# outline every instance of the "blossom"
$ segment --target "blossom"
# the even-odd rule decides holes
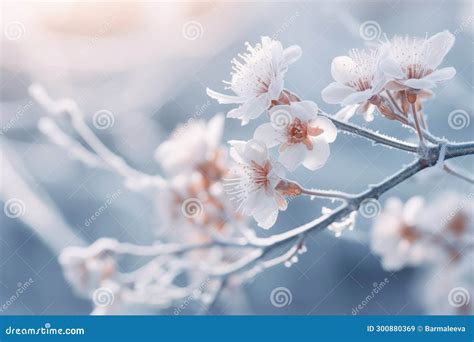
[[[423,212],[420,222],[420,227],[425,231],[429,231],[439,236],[443,236],[441,242],[448,253],[448,257],[458,258],[460,251],[473,242],[474,226],[474,200],[472,195],[464,196],[455,192],[442,192],[436,196]]]
[[[422,216],[422,212],[425,208],[425,203],[422,197],[417,196],[411,198],[404,205],[400,199],[392,197],[387,200],[384,210],[380,214],[375,217],[371,234],[371,250],[382,258],[382,264],[385,269],[393,271],[401,269],[406,265],[415,266],[433,260],[437,252],[437,249],[430,239],[425,239],[422,231],[420,231],[420,221]]]
[[[444,31],[436,34],[428,39],[422,38],[405,36],[405,37],[396,36],[388,42],[384,43],[383,47],[387,53],[385,57],[380,63],[380,67],[390,82],[387,83],[386,88],[394,90],[412,89],[417,90],[434,88],[438,82],[450,79],[457,73],[453,67],[447,67],[437,70],[446,55],[453,46],[455,39],[454,35],[448,31]]]
[[[472,271],[472,262],[474,254],[471,248],[464,251],[464,256],[461,260],[457,260],[441,263],[434,268],[420,279],[417,285],[423,303],[427,309],[429,314],[438,315],[474,315],[474,306],[472,302],[474,293],[474,274]]]
[[[68,247],[63,250],[59,257],[59,262],[62,266],[64,275],[66,279],[72,286],[75,292],[82,297],[88,298],[92,293],[96,289],[106,280],[114,278],[117,274],[117,267],[114,255],[114,251],[118,245],[117,241],[112,239],[103,238],[98,240],[88,247]]]
[[[280,155],[279,160],[288,170],[292,171],[302,164],[307,168],[311,170],[315,170],[323,166],[327,160],[330,153],[329,144],[335,141],[337,134],[337,130],[333,123],[328,119],[318,115],[318,108],[316,104],[310,101],[303,101],[299,102],[295,102],[290,105],[278,105],[271,108],[270,113],[271,123],[267,123],[263,124],[257,128],[254,134],[254,138],[264,142],[269,148],[279,146]]]
[[[383,89],[385,82],[383,74],[380,70],[379,65],[382,55],[383,55],[379,48],[370,50],[360,50],[354,49],[350,51],[348,56],[339,56],[333,59],[331,66],[331,73],[335,81],[322,90],[322,97],[325,102],[332,104],[340,104],[345,107],[338,113],[337,117],[343,120],[347,120],[357,112],[363,115],[366,121],[373,121],[373,115],[375,98]]]
[[[160,163],[164,170],[168,175],[173,176],[181,172],[191,172],[197,170],[206,178],[211,182],[217,180],[222,174],[223,170],[222,160],[224,156],[225,152],[219,145],[222,137],[224,126],[224,117],[221,115],[216,115],[206,123],[206,120],[191,120],[175,129],[170,138],[158,146],[155,153],[155,159]]]
[[[202,242],[209,241],[211,235],[218,233],[226,235],[230,235],[234,229],[245,223],[242,217],[236,213],[224,190],[223,182],[216,182],[208,187],[202,187],[201,176],[196,172],[191,174],[180,174],[174,177],[169,180],[167,186],[158,193],[156,199],[156,207],[160,222],[160,226],[164,227],[164,231],[168,239],[173,241],[190,242],[194,243],[198,241]]]
[[[241,141],[230,141],[231,146],[230,155],[238,165],[232,170],[233,177],[227,179],[225,184],[227,193],[231,196],[231,201],[237,204],[237,210],[242,212],[246,215],[254,217],[260,227],[267,229],[273,226],[276,221],[279,210],[286,210],[287,203],[279,186],[283,181],[284,173],[283,168],[278,162],[274,162],[269,159],[268,152],[266,145],[261,141],[254,139],[247,142]]]
[[[239,54],[241,61],[234,59],[230,82],[223,82],[229,85],[228,89],[233,91],[236,95],[227,95],[216,92],[208,88],[206,90],[208,95],[222,104],[239,104],[239,107],[230,111],[227,116],[231,118],[241,119],[242,125],[246,125],[249,121],[256,118],[271,106],[272,101],[278,101],[280,97],[284,95],[283,91],[284,87],[284,76],[288,68],[288,66],[300,58],[302,52],[299,46],[294,45],[284,49],[281,43],[268,37],[262,37],[260,43],[253,47],[248,43],[246,43],[248,52],[243,54]]]

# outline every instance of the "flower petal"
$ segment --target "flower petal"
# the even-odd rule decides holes
[[[273,100],[278,100],[284,87],[284,72],[277,72],[276,75],[274,73],[271,77],[269,88],[267,92],[267,96],[269,97],[270,101]]]
[[[370,122],[374,120],[374,116],[373,114],[376,107],[374,106],[376,105],[371,104],[368,102],[367,101],[368,105],[362,113],[363,116],[366,122]]]
[[[293,63],[298,60],[301,56],[302,54],[302,50],[300,46],[296,45],[293,45],[283,50],[283,59],[284,63],[288,65]]]
[[[244,150],[246,143],[245,141],[231,140],[232,141],[228,141],[228,142],[231,146],[229,153],[230,156],[235,162],[240,163],[246,163],[246,162],[243,156],[244,154]]]
[[[356,69],[356,64],[353,59],[347,56],[339,56],[334,58],[331,64],[331,73],[333,77],[338,83],[345,84],[352,79],[352,70]]]
[[[346,106],[337,112],[334,116],[337,119],[346,122],[355,114],[357,109],[360,106],[358,105],[349,105],[351,106]]]
[[[446,67],[435,71],[422,79],[427,80],[433,82],[438,82],[448,80],[454,77],[456,73],[456,72],[455,68],[451,67]]]
[[[266,192],[264,186],[255,191],[249,192],[248,200],[246,204],[246,214],[253,216],[254,214],[263,210],[269,205],[269,203],[273,202],[273,196],[269,196]]]
[[[251,99],[240,106],[228,112],[227,117],[241,119],[242,125],[246,125],[251,120],[256,118],[270,106],[271,100],[265,95],[267,94],[263,94],[258,97]]]
[[[219,93],[208,88],[206,88],[206,92],[208,96],[216,100],[221,104],[232,104],[236,103],[238,104],[243,103],[249,99],[247,97],[237,96],[228,95],[220,93]]]
[[[288,203],[284,197],[285,196],[283,196],[277,192],[275,192],[274,198],[278,206],[279,210],[284,211],[288,208]]]
[[[272,227],[275,223],[277,219],[278,215],[278,206],[274,200],[272,198],[272,202],[264,208],[263,209],[258,211],[253,214],[254,219],[257,221],[259,227],[263,228],[264,229],[268,229]]]
[[[280,152],[279,161],[281,163],[290,171],[295,170],[302,162],[305,158],[307,154],[308,150],[304,144],[299,143],[297,144],[291,144],[282,151]]]
[[[391,57],[387,57],[381,61],[379,66],[383,73],[390,78],[398,79],[402,79],[405,78],[405,74],[403,73],[401,68],[399,64],[392,58]]]
[[[428,89],[436,87],[436,83],[430,81],[425,78],[421,78],[423,79],[410,79],[403,81],[403,84],[413,89]]]
[[[416,221],[423,207],[425,202],[422,196],[416,196],[411,198],[405,203],[405,205],[403,209],[402,218],[404,222],[408,225],[412,226],[416,225]]]
[[[302,121],[307,122],[313,119],[317,116],[319,110],[318,107],[315,102],[309,101],[302,101],[298,102],[295,102],[291,104],[292,113],[294,118],[298,118]]]
[[[207,140],[210,148],[217,148],[221,140],[223,134],[224,126],[225,119],[223,115],[217,115],[214,116],[214,117],[210,119],[207,125]]]
[[[285,178],[285,169],[283,165],[280,162],[276,161],[272,161],[272,171],[271,173],[276,175],[275,179],[276,178],[278,178],[280,180]],[[272,182],[273,174],[270,178],[270,181],[271,185],[276,187],[277,183],[278,182]]]
[[[268,153],[267,146],[260,140],[253,139],[248,141],[245,145],[243,153],[243,157],[249,165],[251,162],[254,162],[261,166],[264,165],[268,158]]]
[[[268,148],[271,148],[278,145],[285,140],[285,130],[275,128],[273,123],[266,123],[261,125],[255,130],[254,135],[254,139],[258,139],[266,144]]]
[[[317,137],[324,139],[326,142],[331,143],[335,141],[337,134],[337,129],[336,127],[331,120],[327,118],[322,116],[318,116],[315,120],[311,121],[310,126],[311,127],[315,127],[319,128],[323,130],[323,133]]]
[[[368,90],[355,92],[348,96],[343,100],[341,104],[344,106],[356,104],[359,104],[366,101],[373,96],[373,93],[371,89],[366,89]]]
[[[313,171],[322,167],[326,162],[330,154],[329,144],[325,140],[321,139],[314,139],[313,142],[314,146],[313,150],[309,151],[307,154],[307,156],[303,162],[303,165],[307,168]]]
[[[342,102],[346,97],[352,94],[355,90],[352,88],[343,84],[337,82],[333,82],[323,89],[321,95],[323,99],[326,103],[333,104],[338,104]]]
[[[446,55],[454,44],[455,40],[455,36],[448,31],[444,31],[436,34],[428,39],[425,44],[425,49],[426,47],[428,53],[426,61],[427,67],[434,70],[439,66]]]

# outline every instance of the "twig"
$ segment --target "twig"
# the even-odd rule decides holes
[[[446,163],[443,166],[443,168],[446,172],[463,180],[471,184],[474,184],[474,177],[466,172],[466,171],[456,168],[450,164]]]
[[[157,175],[150,175],[137,170],[129,166],[122,157],[115,154],[106,147],[97,137],[85,123],[83,114],[75,102],[69,99],[64,99],[54,102],[40,85],[32,85],[29,89],[31,95],[46,111],[55,116],[66,113],[70,116],[72,126],[75,130],[84,140],[103,162],[121,176],[128,180],[128,185],[139,188],[146,187],[155,187],[160,189],[164,187],[165,183],[164,179]]]
[[[372,141],[375,144],[381,144],[381,145],[401,150],[416,154],[418,153],[418,146],[404,142],[394,138],[383,135],[361,127],[356,125],[351,124],[341,121],[326,113],[320,113],[324,116],[331,120],[335,125],[339,129],[346,132],[352,133],[356,136],[360,136]]]

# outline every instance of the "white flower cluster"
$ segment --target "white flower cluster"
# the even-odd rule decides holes
[[[301,165],[313,171],[323,166],[330,155],[329,144],[336,139],[337,129],[330,120],[319,115],[318,105],[310,101],[300,101],[297,96],[284,89],[284,76],[290,65],[301,57],[301,48],[295,45],[283,50],[282,43],[263,36],[261,43],[253,47],[247,43],[248,54],[240,55],[242,61],[233,60],[232,80],[228,83],[235,96],[223,95],[207,88],[208,95],[222,103],[237,103],[239,107],[230,111],[227,117],[240,119],[243,125],[265,113],[269,122],[260,125],[255,131],[250,141],[230,141],[231,147],[230,154],[237,166],[232,169],[233,176],[229,178],[227,191],[243,213],[254,217],[260,227],[267,229],[272,227],[276,221],[279,210],[286,210],[287,204],[284,195],[294,195],[285,180],[285,168],[289,171],[293,171]],[[275,161],[269,154],[269,148],[278,147],[279,157]]]
[[[168,139],[157,148],[155,158],[159,162],[168,178],[165,186],[157,195],[156,202],[161,226],[165,227],[167,234],[173,234],[173,230],[179,229],[177,233],[180,237],[186,236],[192,241],[198,240],[203,241],[216,232],[223,234],[231,234],[234,229],[244,223],[243,217],[235,212],[224,191],[223,178],[226,174],[229,167],[228,162],[228,149],[221,142],[224,126],[224,116],[216,115],[207,123],[203,120],[193,120],[183,127],[178,126]]]
[[[441,167],[445,159],[453,158],[453,148],[459,148],[457,156],[468,155],[472,143],[451,144],[428,133],[421,102],[433,96],[432,88],[456,75],[453,67],[437,69],[454,43],[454,36],[445,30],[429,38],[395,37],[370,50],[354,50],[333,60],[330,70],[335,81],[322,91],[322,97],[328,104],[339,104],[343,107],[334,117],[325,113],[312,101],[303,100],[284,87],[284,78],[290,65],[303,55],[299,46],[284,48],[279,41],[266,37],[253,47],[247,43],[247,51],[232,61],[231,81],[225,82],[234,95],[225,95],[207,88],[207,94],[222,104],[238,104],[226,116],[241,120],[242,127],[262,116],[266,118],[245,141],[229,140],[229,146],[222,143],[225,117],[218,114],[208,121],[192,119],[179,127],[156,149],[155,156],[165,176],[147,174],[134,169],[102,144],[87,127],[76,105],[62,109],[42,92],[34,91],[38,101],[54,115],[69,111],[76,131],[91,148],[91,152],[62,132],[59,140],[56,130],[43,130],[59,145],[74,146],[79,159],[105,166],[124,178],[124,183],[135,191],[152,190],[159,218],[160,242],[149,246],[138,246],[104,238],[85,248],[73,247],[65,249],[59,258],[66,277],[80,297],[92,298],[97,314],[130,313],[137,307],[139,312],[170,307],[181,301],[179,313],[195,300],[211,304],[229,279],[245,279],[277,264],[291,265],[305,249],[303,239],[309,231],[327,228],[337,236],[354,227],[358,208],[376,199],[395,185],[437,162]],[[439,297],[450,285],[458,283],[472,291],[474,281],[465,273],[467,250],[472,256],[473,212],[473,199],[445,193],[429,204],[419,195],[404,203],[396,198],[388,198],[384,211],[375,218],[371,236],[371,250],[381,257],[384,269],[395,271],[407,266],[437,265],[434,269],[450,264],[451,282],[442,282],[434,296]],[[338,129],[417,155],[415,162],[359,195],[330,190],[305,189],[286,176],[301,166],[312,172],[323,167],[330,157],[330,144],[336,140]],[[266,238],[259,237],[248,228],[248,217],[253,217],[260,228],[269,229],[276,223],[280,211],[287,210],[288,199],[301,194],[341,201],[342,205],[334,210],[323,206],[321,217],[286,232]],[[417,146],[346,123],[356,113],[362,114],[367,121],[373,121],[376,108],[382,117],[400,122],[417,131],[421,143]],[[129,273],[119,272],[117,256],[124,254],[151,257],[151,261]],[[295,241],[291,248],[273,259],[265,252],[285,241]],[[448,167],[447,171],[469,181],[467,177]],[[450,305],[463,310],[469,312],[469,307]],[[430,147],[433,155],[428,155],[423,147]],[[430,145],[423,145],[425,136]]]
[[[406,266],[431,266],[421,285],[426,298],[426,304],[432,313],[474,314],[472,306],[468,306],[468,297],[462,306],[450,303],[454,300],[449,294],[452,289],[459,288],[466,292],[466,297],[474,293],[474,278],[472,272],[472,254],[474,230],[474,199],[472,195],[464,196],[449,192],[440,194],[428,204],[419,196],[413,197],[405,203],[394,197],[388,199],[384,209],[374,220],[371,236],[371,248],[373,252],[381,257],[383,267],[389,271],[397,271]]]
[[[382,212],[374,218],[371,234],[371,250],[382,258],[382,264],[385,269],[392,271],[398,270],[406,266],[418,266],[424,264],[438,262],[444,259],[460,257],[465,247],[472,243],[472,237],[474,233],[474,201],[472,196],[464,197],[455,193],[445,193],[440,195],[430,203],[425,203],[424,199],[419,196],[413,197],[404,203],[399,199],[394,197],[388,199]]]
[[[421,100],[433,95],[430,90],[436,87],[437,83],[453,78],[456,72],[453,67],[448,67],[437,70],[442,61],[453,45],[455,40],[454,35],[447,31],[443,31],[427,39],[407,36],[403,37],[397,36],[369,50],[351,50],[348,56],[341,56],[334,58],[331,67],[331,72],[335,81],[325,88],[322,92],[322,96],[325,101],[332,104],[340,104],[344,108],[335,116],[346,121],[357,113],[363,115],[366,121],[370,121],[374,119],[373,113],[376,107],[386,118],[395,119],[395,108],[392,108],[385,94],[389,97],[392,90],[396,93],[392,96],[400,100],[402,111],[406,115],[409,109],[409,105],[415,103],[417,98]]]
[[[338,132],[332,121],[322,115],[317,105],[310,101],[303,101],[296,95],[284,88],[284,78],[289,66],[301,57],[301,49],[297,45],[284,49],[281,43],[268,37],[263,37],[260,43],[253,47],[247,42],[247,53],[239,55],[240,60],[234,59],[230,82],[224,82],[236,95],[225,95],[207,88],[207,94],[222,104],[238,104],[239,107],[228,112],[227,117],[240,119],[243,125],[265,113],[269,122],[259,125],[250,141],[231,141],[231,156],[239,166],[233,169],[234,176],[229,181],[228,192],[244,214],[254,217],[260,227],[267,229],[273,226],[277,219],[279,210],[285,210],[287,205],[284,195],[295,195],[287,190],[283,167],[291,172],[301,165],[312,171],[324,166],[330,154],[329,144],[335,141]],[[454,36],[446,31],[425,39],[396,36],[392,39],[371,50],[352,50],[349,55],[336,57],[332,62],[331,71],[335,81],[322,91],[323,100],[331,104],[340,104],[344,107],[335,117],[346,121],[356,113],[362,113],[367,121],[372,121],[375,108],[385,117],[408,123],[408,110],[411,104],[417,129],[420,130],[417,112],[421,115],[421,101],[431,94],[430,90],[439,82],[454,77],[455,71],[453,67],[436,70],[454,43]],[[278,160],[273,160],[268,150],[278,146]],[[419,130],[420,142],[423,134]],[[398,114],[396,108],[402,108]]]

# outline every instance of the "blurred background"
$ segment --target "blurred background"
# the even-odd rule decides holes
[[[156,236],[157,224],[155,202],[148,197],[124,189],[121,179],[105,171],[87,167],[50,142],[37,128],[38,120],[47,114],[27,95],[31,83],[40,83],[53,98],[69,97],[75,100],[87,115],[89,124],[94,113],[103,110],[113,113],[113,125],[104,130],[92,128],[108,147],[122,156],[133,166],[148,173],[162,172],[153,158],[155,149],[177,125],[197,116],[207,119],[232,107],[221,106],[206,96],[205,87],[222,90],[221,79],[229,79],[230,60],[244,50],[245,41],[255,44],[263,34],[279,40],[286,46],[297,44],[303,49],[303,57],[287,73],[285,86],[304,98],[314,100],[326,112],[335,112],[339,107],[322,103],[320,91],[331,82],[330,67],[332,58],[396,34],[429,35],[448,29],[456,36],[456,42],[443,64],[457,68],[457,76],[436,89],[436,98],[425,105],[429,127],[435,135],[457,141],[472,140],[473,132],[469,123],[459,130],[448,126],[448,114],[454,110],[463,111],[472,119],[473,107],[473,1],[385,1],[239,2],[68,2],[5,2],[1,4],[0,116],[1,168],[0,199],[2,206],[11,198],[26,199],[23,215],[13,218],[0,211],[0,304],[6,303],[19,286],[33,278],[31,286],[1,314],[52,315],[89,314],[92,308],[90,302],[76,298],[63,275],[56,256],[66,246],[86,245],[102,236],[140,244],[151,244]],[[213,309],[216,314],[349,314],[372,290],[373,284],[388,279],[390,283],[358,314],[428,314],[419,296],[429,284],[423,282],[423,269],[408,268],[396,273],[384,272],[377,257],[370,253],[367,236],[371,221],[360,218],[354,231],[336,239],[330,231],[323,232],[308,241],[308,252],[291,268],[279,267],[266,271],[244,286],[238,297]],[[304,186],[359,192],[368,184],[380,181],[413,158],[409,155],[375,146],[364,140],[341,134],[331,148],[331,158],[323,169],[313,173],[301,168],[292,176]],[[430,199],[442,190],[469,191],[465,183],[444,173],[426,171],[381,197],[382,204],[390,194],[406,199],[418,193]],[[301,224],[319,215],[323,202],[297,198],[280,217],[272,233]],[[415,139],[413,133],[377,116],[371,127],[404,140]],[[249,139],[259,120],[242,129],[238,120],[227,119],[224,139]],[[279,286],[291,289],[292,304],[279,308],[270,303],[270,292]],[[120,193],[111,206],[90,225],[83,224],[103,203],[120,189]],[[472,158],[455,160],[455,165],[473,170]]]

